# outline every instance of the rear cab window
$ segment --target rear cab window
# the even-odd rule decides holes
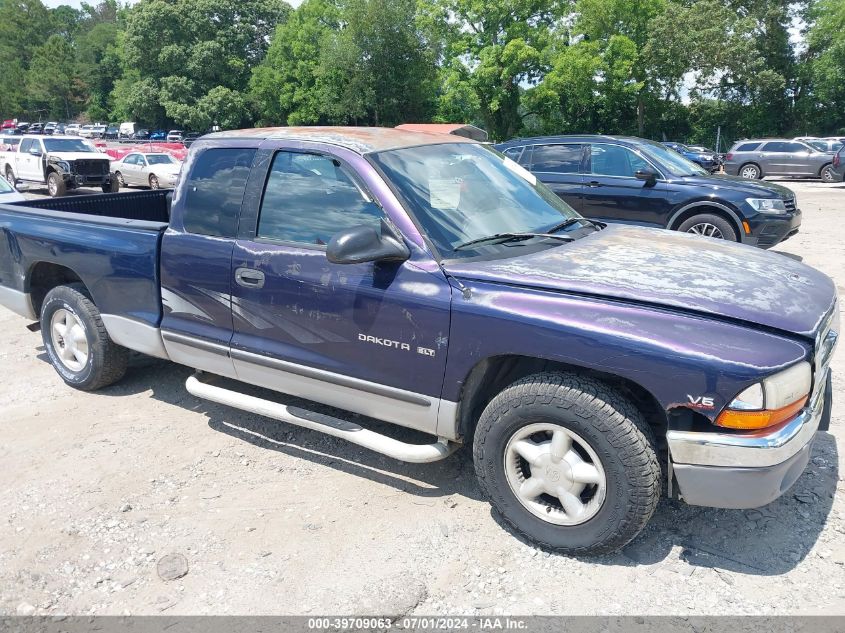
[[[210,148],[205,150],[196,158],[184,187],[185,195],[182,214],[184,230],[190,233],[219,237],[235,237],[239,219],[240,210],[256,149],[252,148]]]

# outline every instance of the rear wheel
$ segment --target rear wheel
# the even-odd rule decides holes
[[[42,306],[40,319],[43,342],[52,365],[67,384],[81,390],[92,391],[114,383],[124,376],[128,362],[128,350],[114,343],[107,333],[98,309],[86,295],[81,284],[56,287],[48,293]]]
[[[745,164],[740,168],[739,173],[740,176],[747,179],[760,179],[762,175],[760,168],[755,164]]]
[[[481,415],[475,434],[473,447],[475,468],[481,487],[502,517],[515,531],[544,547],[567,554],[600,554],[618,550],[635,537],[648,522],[658,502],[661,489],[660,469],[651,430],[636,407],[617,392],[599,381],[563,372],[550,372],[529,376],[508,387],[493,399]]]
[[[149,182],[150,188],[156,190],[160,188],[159,180],[155,174],[151,174],[149,177]]]
[[[683,222],[678,228],[679,231],[691,233],[702,236],[733,241],[737,241],[738,237],[735,230],[729,221],[720,216],[712,214],[700,214],[692,217]]]
[[[48,192],[51,197],[60,197],[65,195],[67,190],[66,184],[61,176],[56,172],[49,172],[47,180],[47,184]]]
[[[820,174],[821,179],[825,182],[829,183],[836,182],[837,176],[832,164],[827,164],[821,169]]]

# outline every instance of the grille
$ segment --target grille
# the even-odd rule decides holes
[[[789,212],[794,212],[796,209],[796,202],[795,198],[789,198],[784,200],[785,207],[788,213]]]
[[[75,163],[75,170],[77,174],[84,176],[99,176],[107,174],[109,170],[109,165],[108,161],[100,160],[77,160]]]

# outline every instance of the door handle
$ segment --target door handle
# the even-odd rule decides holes
[[[235,274],[236,283],[244,288],[257,289],[263,288],[265,281],[265,276],[263,272],[256,270],[242,267],[236,269]]]
[[[589,187],[594,188],[602,186],[602,185],[599,181],[595,181],[595,180],[587,183]]]

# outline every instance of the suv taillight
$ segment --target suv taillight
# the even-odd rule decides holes
[[[841,162],[841,151],[834,156],[833,162],[833,166],[835,167],[839,167]]]
[[[729,160],[733,160],[733,153],[731,153],[729,152],[726,156],[726,160],[731,161]]]

